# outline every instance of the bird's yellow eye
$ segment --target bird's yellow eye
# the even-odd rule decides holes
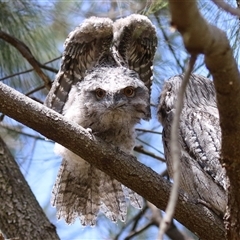
[[[96,97],[99,99],[102,99],[106,94],[106,93],[103,89],[99,88],[95,90]]]
[[[126,87],[124,90],[124,95],[128,97],[134,97],[135,95],[135,89],[134,88],[130,86],[131,87]]]

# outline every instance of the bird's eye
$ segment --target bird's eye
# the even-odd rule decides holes
[[[130,97],[134,97],[135,95],[135,89],[132,87],[126,87],[124,90],[124,92],[125,96]]]
[[[103,89],[99,88],[95,90],[96,97],[99,99],[102,99],[106,94],[106,93]]]

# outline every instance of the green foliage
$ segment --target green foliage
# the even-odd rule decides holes
[[[29,48],[36,59],[42,62],[46,61],[50,58],[54,56],[53,52],[56,54],[56,47],[54,50],[53,46],[55,45],[55,40],[52,36],[51,30],[47,24],[47,18],[50,13],[48,10],[44,9],[37,3],[34,4],[29,1],[18,0],[16,1],[8,1],[0,3],[0,29],[5,32],[25,43]],[[11,74],[17,71],[21,71],[29,67],[29,65],[26,61],[21,55],[14,47],[0,39],[0,49],[1,47],[0,56],[1,61],[0,64],[1,75],[5,75]]]

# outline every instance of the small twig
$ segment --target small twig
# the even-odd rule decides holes
[[[142,210],[138,212],[138,214],[133,217],[133,218],[126,222],[126,223],[119,233],[115,236],[114,240],[118,240],[124,229],[126,229],[128,227],[134,222],[134,225],[136,225],[136,221],[137,223],[140,218],[141,220],[141,218],[145,213],[148,208],[146,205],[145,205],[143,209]]]
[[[59,57],[57,57],[49,61],[45,62],[45,63],[40,65],[40,67],[53,72],[56,73],[58,72],[58,70],[47,66],[45,65],[47,64],[57,60],[61,58],[61,56]],[[32,68],[30,69],[16,73],[12,74],[2,78],[0,78],[0,82],[1,81],[11,78],[15,76],[21,75],[32,71],[35,69]]]
[[[140,229],[129,234],[125,239],[125,240],[129,240],[134,237],[140,234],[147,229],[153,225],[153,224],[154,223],[150,222],[148,223]]]
[[[156,108],[157,108],[157,104],[151,103],[150,102],[150,106]]]
[[[192,71],[195,63],[196,61],[197,56],[192,54],[187,68],[185,72],[181,87],[178,93],[178,95],[175,108],[175,112],[172,124],[171,131],[170,151],[171,153],[173,165],[173,184],[170,195],[168,204],[166,209],[166,213],[163,219],[160,224],[160,228],[158,236],[158,239],[162,240],[164,234],[168,228],[172,220],[178,198],[179,183],[180,175],[180,152],[178,140],[178,135],[180,119],[181,112],[183,107],[183,103],[185,91]]]
[[[36,146],[37,142],[37,139],[34,139],[33,141],[32,150],[31,148],[30,153],[28,157],[29,158],[29,162],[28,160],[26,164],[27,165],[24,169],[24,174],[25,176],[28,175],[30,167],[31,167],[32,162]],[[21,163],[20,164],[21,166]]]
[[[45,88],[45,85],[41,86],[40,86],[24,94],[27,96],[28,96],[36,92]]]
[[[7,42],[16,48],[22,55],[32,66],[37,73],[44,82],[47,89],[50,90],[51,86],[51,81],[45,74],[41,69],[42,64],[37,61],[32,54],[30,50],[23,42],[12,36],[2,31],[0,31],[0,38]]]
[[[40,67],[47,70],[51,71],[55,73],[58,73],[58,70],[54,68],[47,66],[46,65],[50,63],[60,59],[62,56],[61,56],[54,58],[48,61],[43,64],[42,63]]]
[[[40,67],[46,70],[50,71],[54,73],[58,73],[58,70],[54,68],[47,66],[43,64],[40,64]]]
[[[184,68],[180,62],[177,56],[176,57],[176,52],[173,48],[169,41],[169,39],[166,33],[162,27],[161,26],[160,18],[158,16],[156,12],[154,15],[156,19],[157,23],[158,21],[159,28],[162,32],[164,39],[167,43],[167,45],[173,56],[177,64],[180,68],[183,72],[184,70]]]
[[[240,17],[240,9],[236,8],[233,8],[232,6],[225,2],[221,0],[212,0],[215,4],[216,5],[220,8],[233,15],[233,16],[237,16]]]
[[[139,222],[146,212],[147,210],[148,209],[146,204],[146,200],[144,200],[144,206],[143,210],[138,213],[133,219],[132,221],[133,223],[133,227],[132,225],[131,231],[135,231],[136,227],[137,227]]]
[[[23,132],[15,128],[13,128],[1,123],[0,126],[1,127],[7,129],[8,131],[12,131],[18,134],[21,134],[25,136],[33,138],[37,140],[47,141],[46,140],[44,137],[42,137],[31,134]]]
[[[44,65],[48,64],[57,60],[58,60],[62,58],[62,54],[61,56],[56,57],[44,63]]]
[[[16,76],[30,72],[34,70],[35,69],[30,69],[20,72],[9,75],[0,79],[0,81],[2,81],[13,77]]]
[[[143,146],[135,146],[134,149],[134,151],[141,153],[156,159],[162,161],[160,162],[165,162],[167,161],[163,158],[154,154],[154,153],[148,151],[143,148]]]
[[[137,128],[134,130],[148,133],[150,133],[162,135],[162,133],[158,131],[150,130]]]
[[[171,221],[171,224],[169,228],[166,232],[166,234],[170,239],[175,240],[190,240],[190,239],[185,233],[178,229],[176,225],[175,225],[173,221]],[[147,205],[151,211],[152,212],[151,216],[151,220],[156,227],[159,227],[160,223],[162,220],[162,214],[160,210],[154,205],[151,203],[147,201]]]
[[[154,147],[148,143],[142,140],[138,137],[136,139],[140,142],[153,149],[158,152],[164,156],[164,153],[162,152],[158,149]]]

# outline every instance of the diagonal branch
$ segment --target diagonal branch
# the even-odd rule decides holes
[[[53,140],[61,144],[69,149],[110,176],[116,179],[139,194],[159,208],[163,210],[166,206],[170,192],[171,184],[165,179],[151,169],[137,161],[135,157],[127,154],[121,151],[113,146],[106,143],[102,140],[94,136],[86,130],[74,122],[68,122],[63,116],[48,108],[30,99],[2,83],[0,83],[0,111],[7,115],[39,132],[48,138]],[[182,193],[179,194],[179,203],[176,208],[175,217],[179,221],[192,231],[196,233],[203,238],[211,240],[222,239],[224,235],[224,229],[222,221],[215,215],[210,212],[206,212],[206,208],[201,205],[194,203]]]
[[[46,62],[43,64],[39,63],[41,68],[42,68],[55,73],[58,73],[58,70],[54,68],[47,66],[45,65],[47,64],[57,60],[61,58],[61,56],[59,57],[57,57],[51,60]],[[32,68],[24,71],[23,71],[15,73],[12,74],[4,77],[0,78],[0,82],[1,81],[11,78],[15,76],[17,76],[30,72],[35,70]]]
[[[227,3],[223,0],[212,0],[218,7],[233,15],[233,16],[237,16],[240,17],[240,10],[237,8],[232,7],[231,5]]]
[[[162,26],[161,21],[159,16],[157,16],[157,13],[154,13],[154,15],[159,26],[159,28],[161,31],[163,35],[165,42],[174,58],[178,66],[181,70],[183,72],[185,71],[184,66],[182,66],[180,61],[178,57],[176,55],[176,50],[173,49],[172,43],[171,43],[169,38],[167,34]]]
[[[134,151],[135,151],[139,153],[141,153],[156,159],[162,162],[166,162],[167,161],[163,158],[159,156],[158,156],[155,154],[149,151],[145,150],[143,146],[136,146],[134,147]]]
[[[50,90],[51,86],[51,81],[45,74],[42,70],[42,69],[40,68],[44,66],[45,68],[47,67],[43,65],[36,60],[32,54],[30,50],[23,42],[12,36],[2,31],[0,31],[0,38],[7,42],[16,48],[22,55],[32,66],[35,70],[39,76],[44,82],[47,89]]]

